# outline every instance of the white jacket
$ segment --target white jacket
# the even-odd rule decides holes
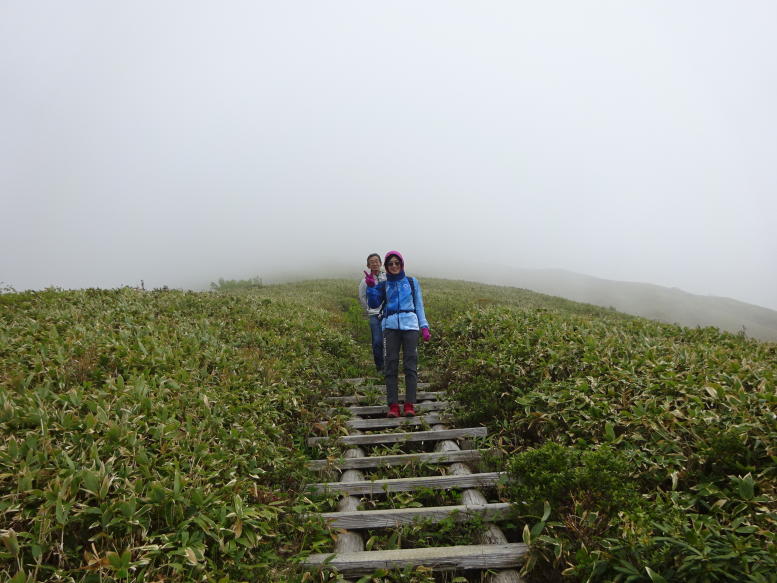
[[[366,313],[368,316],[377,315],[380,313],[382,306],[375,308],[369,308],[367,300],[366,291],[367,287],[366,282],[362,276],[358,290],[359,300]],[[386,281],[386,273],[380,270],[376,278],[376,282]]]

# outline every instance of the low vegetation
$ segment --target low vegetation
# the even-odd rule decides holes
[[[335,378],[369,374],[368,332],[355,297],[356,281],[328,280],[269,286],[257,279],[214,283],[213,292],[99,290],[2,293],[0,302],[0,579],[16,581],[304,581],[296,564],[303,553],[331,549],[331,534],[303,511],[331,508],[331,501],[305,497],[305,484],[319,479],[304,469],[304,460],[322,455],[304,444],[314,424],[325,417],[322,398]],[[421,279],[434,341],[421,348],[422,367],[436,371],[435,385],[454,394],[460,423],[487,425],[512,482],[498,494],[514,502],[518,519],[511,536],[533,544],[526,581],[774,581],[776,572],[777,346],[709,329],[683,329],[513,288]],[[408,541],[459,542],[460,529],[418,524],[397,534],[370,532],[372,548],[393,548]],[[433,581],[431,574],[421,572],[376,575],[373,580]],[[409,506],[431,493],[403,493]]]
[[[320,395],[332,378],[353,375],[358,352],[338,308],[302,300],[292,294],[222,294],[123,289],[7,294],[0,296],[0,455],[1,579],[81,581],[285,580],[293,557],[329,535],[316,523],[305,523],[294,510],[301,502],[302,485],[312,478],[304,469],[304,440],[312,423],[320,418]]]
[[[438,320],[436,343],[430,346],[442,384],[459,402],[460,421],[488,425],[498,436],[510,459],[511,498],[528,524],[524,539],[534,544],[533,568],[536,580],[625,581],[772,581],[776,580],[777,484],[777,346],[710,329],[687,329],[624,316],[589,306],[492,304],[485,293],[482,307],[461,310],[461,298],[453,297],[447,316]],[[457,285],[429,296],[428,303],[443,309]]]

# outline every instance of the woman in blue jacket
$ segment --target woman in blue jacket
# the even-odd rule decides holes
[[[373,309],[383,304],[383,311],[381,323],[384,337],[385,363],[385,377],[389,409],[387,417],[400,417],[400,411],[398,401],[398,368],[400,347],[403,353],[403,365],[405,376],[406,392],[404,404],[404,415],[411,416],[415,415],[414,405],[416,400],[417,382],[417,350],[419,331],[424,341],[430,340],[429,324],[426,319],[420,285],[417,279],[405,276],[403,256],[397,251],[389,251],[385,256],[386,281],[378,282],[372,274],[365,274],[368,305]]]

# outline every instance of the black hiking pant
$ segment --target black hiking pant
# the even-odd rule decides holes
[[[398,403],[398,376],[399,354],[401,347],[403,354],[403,364],[406,388],[405,403],[415,403],[417,388],[417,370],[418,354],[417,350],[419,330],[406,330],[384,329],[384,347],[385,353],[384,368],[388,405]]]

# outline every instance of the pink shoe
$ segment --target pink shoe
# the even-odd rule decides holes
[[[413,403],[406,403],[408,402],[404,403],[404,415],[410,417],[412,417],[416,415],[416,414]]]
[[[387,415],[387,417],[392,418],[396,418],[400,416],[400,411],[398,403],[394,403],[394,404],[389,405],[389,409]]]

